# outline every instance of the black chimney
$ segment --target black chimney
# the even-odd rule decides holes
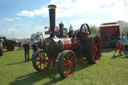
[[[48,6],[49,10],[49,14],[50,26],[50,30],[49,28],[50,33],[50,37],[54,37],[55,35],[55,12],[56,6],[54,5],[50,5]]]

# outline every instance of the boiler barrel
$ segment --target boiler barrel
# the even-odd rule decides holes
[[[58,41],[62,41],[60,42],[64,45],[63,46],[62,50],[74,50],[78,48],[79,48],[80,44],[80,41],[74,41],[73,43],[71,39],[73,38],[60,38],[56,41],[60,40]],[[55,41],[57,40],[55,39],[54,39]]]

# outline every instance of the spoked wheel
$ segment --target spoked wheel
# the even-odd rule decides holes
[[[50,63],[48,57],[45,53],[46,52],[40,51],[38,52],[34,55],[32,60],[33,66],[36,70],[40,72],[40,71],[44,71],[48,69],[50,65]]]
[[[86,56],[89,63],[96,63],[100,60],[101,54],[101,42],[99,37],[95,35],[88,35],[90,36],[86,39],[88,40],[85,40],[84,45],[85,49],[84,47],[85,55]]]
[[[58,60],[58,71],[62,78],[63,76],[63,78],[71,76],[72,74],[75,70],[76,66],[76,56],[74,52],[70,50],[66,50],[62,52]]]

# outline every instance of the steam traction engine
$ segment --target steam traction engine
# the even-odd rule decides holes
[[[55,10],[56,6],[54,5],[49,5],[48,8],[49,8],[50,26],[49,31],[45,32],[45,34],[50,34],[50,36],[46,39],[44,40],[42,44],[43,44],[43,49],[42,49],[36,53],[33,57],[32,63],[33,63],[34,68],[38,71],[43,71],[48,70],[49,66],[51,65],[55,66],[57,63],[58,69],[59,74],[63,77],[67,77],[73,75],[71,74],[75,71],[76,65],[76,58],[78,58],[86,56],[87,61],[90,63],[96,63],[100,60],[101,54],[101,43],[100,38],[96,35],[91,35],[90,29],[88,25],[89,24],[82,24],[79,30],[78,30],[74,32],[72,37],[62,37],[64,36],[55,37],[59,34],[60,36],[62,33],[63,26],[61,23],[60,26],[59,32],[54,30],[55,26]]]

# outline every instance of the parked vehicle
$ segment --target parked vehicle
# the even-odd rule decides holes
[[[13,51],[15,46],[16,46],[17,42],[16,44],[16,41],[11,40],[7,40],[6,37],[0,37],[0,38],[3,42],[3,48],[7,49],[7,51]]]
[[[119,24],[113,23],[105,23],[101,25],[100,28],[100,34],[102,47],[115,47],[115,45],[117,41],[120,36],[120,29]]]

